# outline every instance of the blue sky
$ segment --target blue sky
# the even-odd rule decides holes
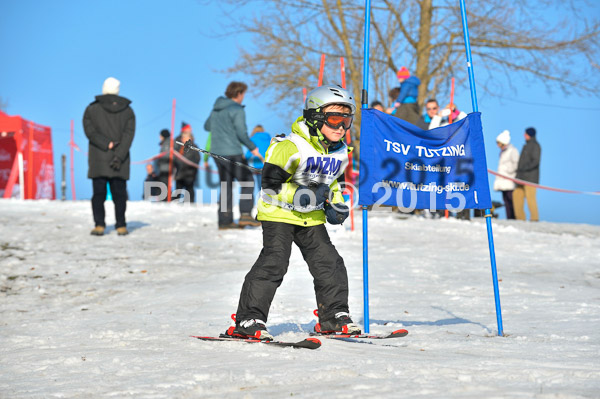
[[[152,0],[90,1],[63,0],[51,2],[28,0],[3,0],[0,4],[0,53],[3,59],[0,69],[0,97],[8,104],[6,112],[52,127],[57,187],[60,194],[60,154],[68,154],[70,120],[75,120],[75,140],[82,150],[87,150],[87,141],[80,122],[85,108],[101,91],[102,81],[112,75],[121,81],[121,95],[131,99],[137,120],[136,136],[131,151],[132,161],[142,160],[158,153],[158,136],[161,129],[170,128],[172,99],[177,100],[176,132],[183,120],[191,124],[198,144],[202,147],[207,137],[202,127],[217,96],[221,95],[230,80],[250,81],[245,75],[227,75],[219,71],[234,65],[240,47],[247,45],[251,39],[246,36],[215,37],[222,29],[222,10],[213,4],[205,5],[193,0],[163,1]],[[530,126],[536,127],[542,149],[541,184],[566,189],[589,191],[600,191],[600,174],[597,162],[600,145],[600,98],[550,94],[540,85],[517,81],[519,92],[505,92],[502,98],[491,98],[478,90],[489,168],[496,170],[498,155],[495,138],[503,129],[510,129],[514,145],[520,150],[524,144],[523,131]],[[567,194],[538,190],[538,201],[541,220],[550,221],[600,224],[600,196]],[[287,119],[288,112],[268,107],[268,98],[254,96],[251,86],[245,100],[248,129],[259,123],[272,133],[288,132],[292,120]],[[91,181],[87,179],[87,160],[82,152],[75,152],[75,174],[78,199],[91,198]],[[132,200],[141,199],[145,165],[132,165],[128,190]],[[471,105],[468,87],[457,87],[455,99],[460,108],[470,113]],[[474,58],[474,73],[477,82],[478,60]],[[501,200],[499,193],[492,192],[492,199]],[[598,4],[589,10],[598,14]],[[299,90],[298,99],[300,109],[302,98]]]

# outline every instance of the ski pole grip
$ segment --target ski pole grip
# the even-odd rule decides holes
[[[191,140],[188,140],[184,145],[184,151],[183,151],[185,155],[192,147],[192,143]]]

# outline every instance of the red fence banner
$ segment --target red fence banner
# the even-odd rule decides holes
[[[530,186],[541,189],[546,190],[565,193],[579,194],[592,195],[600,195],[600,191],[593,192],[587,191],[574,190],[564,189],[546,186],[526,181],[519,179],[509,177],[492,170],[488,169],[488,173],[492,174],[492,175],[501,177],[505,179],[510,180],[520,185],[525,185]]]

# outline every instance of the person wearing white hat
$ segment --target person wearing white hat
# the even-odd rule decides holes
[[[95,236],[103,236],[105,231],[105,210],[104,205],[107,195],[107,184],[109,185],[115,207],[116,228],[117,234],[123,236],[128,234],[125,216],[127,197],[127,189],[126,185],[130,174],[130,150],[135,132],[135,115],[130,105],[132,101],[119,95],[120,81],[110,76],[104,82],[102,88],[102,95],[95,96],[95,101],[88,105],[84,113],[83,122],[84,132],[89,140],[88,163],[88,178],[92,179],[93,190],[92,207],[95,226],[91,233]]]
[[[510,142],[511,139],[509,130],[505,130],[499,134],[496,139],[497,144],[501,151],[500,154],[498,168],[498,173],[509,178],[515,178],[516,176],[519,159],[519,155],[518,151]],[[513,204],[513,192],[516,187],[516,183],[512,180],[498,176],[496,176],[493,187],[494,190],[502,192],[503,201],[505,206],[507,219],[515,219],[515,216]]]

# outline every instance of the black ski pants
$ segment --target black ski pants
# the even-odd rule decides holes
[[[116,228],[122,227],[126,227],[126,223],[125,216],[127,196],[126,184],[126,180],[119,178],[113,178],[100,177],[96,178],[93,178],[93,195],[91,201],[95,226],[106,226],[105,221],[105,210],[104,205],[107,195],[107,183],[109,184],[112,197],[115,208]]]
[[[218,225],[223,226],[233,223],[233,183],[234,179],[241,183],[245,183],[241,190],[241,194],[239,203],[240,213],[245,214],[250,214],[253,208],[254,202],[253,191],[254,193],[254,179],[250,170],[232,163],[215,158],[219,173],[221,185],[221,189],[219,198]],[[241,155],[235,155],[233,156],[226,156],[226,158],[243,164],[247,164],[246,159]]]
[[[347,272],[343,260],[331,242],[324,224],[310,227],[305,227],[284,223],[262,221],[263,235],[263,248],[257,260],[250,271],[246,276],[241,292],[236,317],[238,321],[250,319],[259,319],[266,322],[271,304],[277,289],[281,284],[288,268],[293,242],[298,246],[313,278],[319,316],[319,320],[327,320],[334,317],[336,312],[348,312],[348,281]]]
[[[515,219],[515,215],[513,201],[513,192],[512,190],[510,191],[502,191],[503,202],[504,202],[506,213],[506,218],[509,219]]]

